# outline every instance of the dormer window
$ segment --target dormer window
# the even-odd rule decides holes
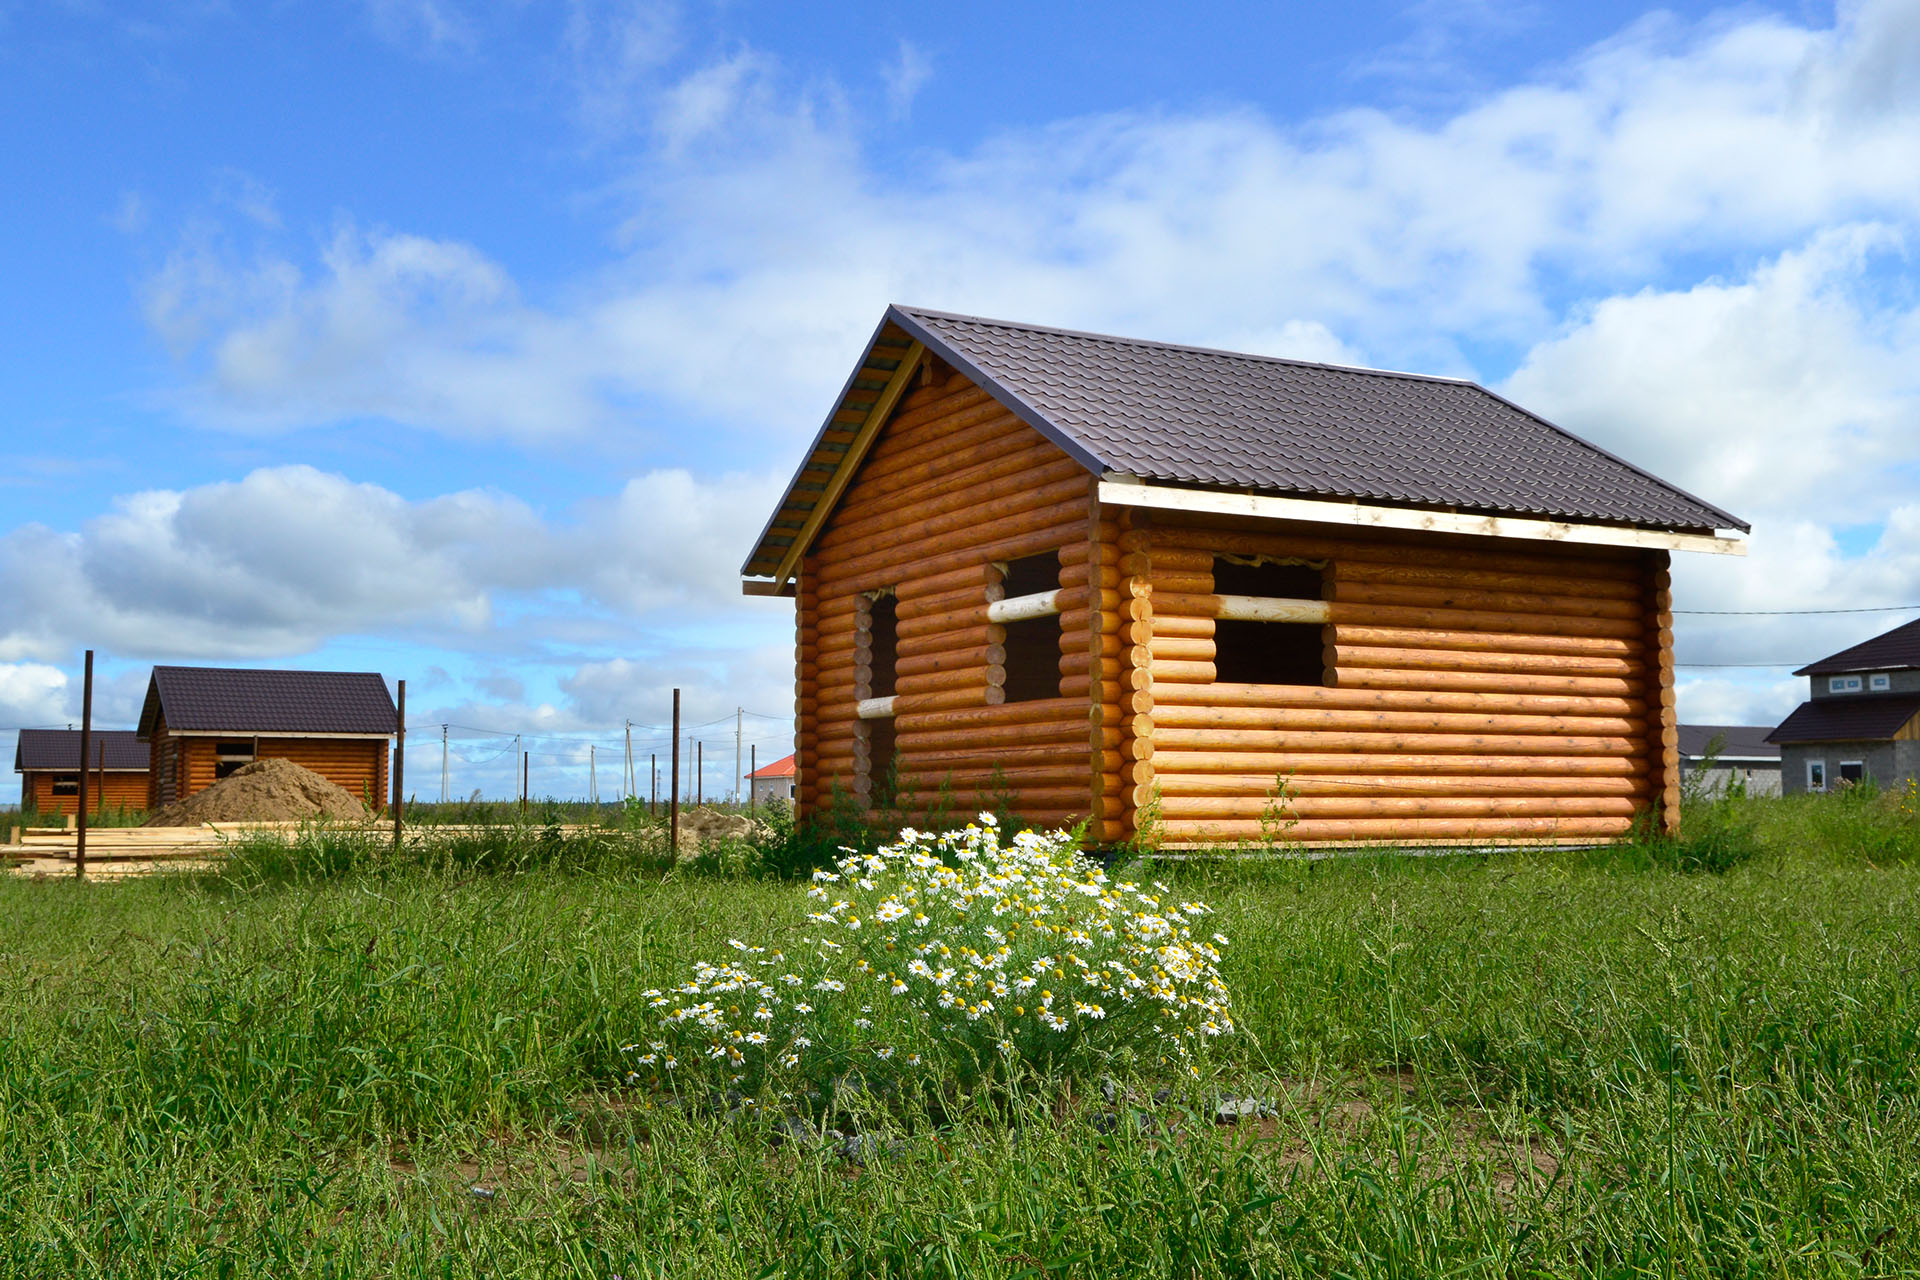
[[[1879,692],[1889,691],[1891,687],[1891,678],[1889,673],[1876,673],[1868,677],[1870,691]]]
[[[1831,676],[1829,680],[1829,693],[1844,693],[1861,692],[1863,685],[1862,677],[1855,675]]]

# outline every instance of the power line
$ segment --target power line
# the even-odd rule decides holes
[[[1675,615],[1704,616],[1808,616],[1896,612],[1920,610],[1920,603],[1906,605],[1817,609],[1757,610],[1671,610]]]

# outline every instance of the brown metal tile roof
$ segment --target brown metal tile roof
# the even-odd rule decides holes
[[[1686,531],[1749,527],[1732,516],[1470,382],[1272,358],[1007,322],[894,305],[889,307],[742,569],[745,577],[771,577],[799,539],[835,472],[850,459],[849,442],[904,353],[916,342],[963,372],[1091,472],[1208,488]]]
[[[1242,354],[896,307],[901,327],[977,378],[1013,396],[1013,410],[1097,468],[1153,480],[1281,494],[1508,513],[1666,529],[1747,528],[1743,522],[1470,382]]]
[[[155,666],[141,717],[139,735],[148,737],[162,714],[169,730],[230,732],[238,734],[348,734],[391,735],[397,727],[397,712],[384,680],[379,673]]]
[[[1920,618],[1799,669],[1795,675],[1811,675],[1866,671],[1885,671],[1920,668]]]
[[[1895,694],[1891,695],[1853,695],[1813,700],[1802,704],[1769,736],[1768,741],[1780,744],[1814,742],[1889,741],[1920,712],[1920,694]]]
[[[80,754],[80,730],[22,729],[19,734],[14,767],[16,771],[77,770]],[[134,731],[95,729],[89,747],[88,769],[95,768],[104,746],[104,767],[108,772],[147,771],[149,767],[149,748]]]
[[[1682,724],[1677,726],[1678,750],[1681,757],[1696,760],[1702,758],[1716,738],[1721,739],[1718,758],[1726,762],[1766,760],[1778,763],[1781,755],[1779,748],[1769,741],[1770,727],[1765,725],[1696,725]]]

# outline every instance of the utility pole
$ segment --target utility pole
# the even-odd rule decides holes
[[[680,721],[680,690],[676,687],[673,691],[671,732],[673,745],[671,767],[669,809],[669,844],[670,856],[677,858],[679,850],[678,834],[679,826],[679,804],[678,799],[679,777],[679,740],[678,733]]]
[[[442,730],[443,748],[442,775],[441,779],[440,800],[442,804],[447,804],[449,796],[449,726],[443,722]]]
[[[739,789],[742,781],[742,742],[743,708],[736,708],[736,765],[735,769],[733,793],[735,804],[739,803],[740,797]]]
[[[87,758],[91,744],[91,719],[93,692],[94,650],[87,649],[84,661],[83,711],[80,735],[78,769],[79,776],[77,797],[78,805],[76,847],[76,879],[84,879],[89,808]]]
[[[597,808],[598,803],[597,796],[596,747],[590,744],[590,771],[589,798],[590,804]]]
[[[394,848],[397,855],[402,845],[404,824],[404,765],[406,722],[406,682],[402,678],[398,681],[397,730],[393,772],[393,834]]]
[[[753,775],[757,773],[757,745],[749,747],[749,772],[746,778],[746,805],[749,812],[753,809],[755,800],[753,782]]]
[[[632,723],[630,719],[625,722],[624,794],[629,797],[635,795],[634,759],[632,743]]]
[[[656,816],[658,805],[658,782],[657,753],[650,753],[650,784],[649,817]]]
[[[703,793],[704,771],[703,753],[704,743],[697,741],[695,751],[695,777],[694,781],[695,795],[695,805],[703,804]]]

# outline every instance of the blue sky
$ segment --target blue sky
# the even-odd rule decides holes
[[[616,753],[625,721],[654,749],[673,685],[722,757],[707,785],[726,787],[737,706],[763,760],[787,751],[791,621],[783,603],[741,600],[733,571],[887,300],[1252,350],[1474,377],[1754,522],[1749,561],[1687,556],[1676,570],[1682,609],[1798,609],[1920,604],[1920,306],[1912,257],[1920,216],[1920,2],[1642,7],[1470,3],[1166,6],[923,5],[879,15],[852,6],[443,0],[142,4],[0,0],[0,727],[64,723],[76,713],[78,651],[101,651],[103,720],[130,724],[152,661],[367,667],[407,678],[416,732],[454,724],[453,790],[508,790],[510,733],[534,745],[537,790],[584,792],[587,743]],[[1785,669],[1724,664],[1803,662],[1913,616],[1683,617],[1682,718],[1766,721],[1798,698]]]

